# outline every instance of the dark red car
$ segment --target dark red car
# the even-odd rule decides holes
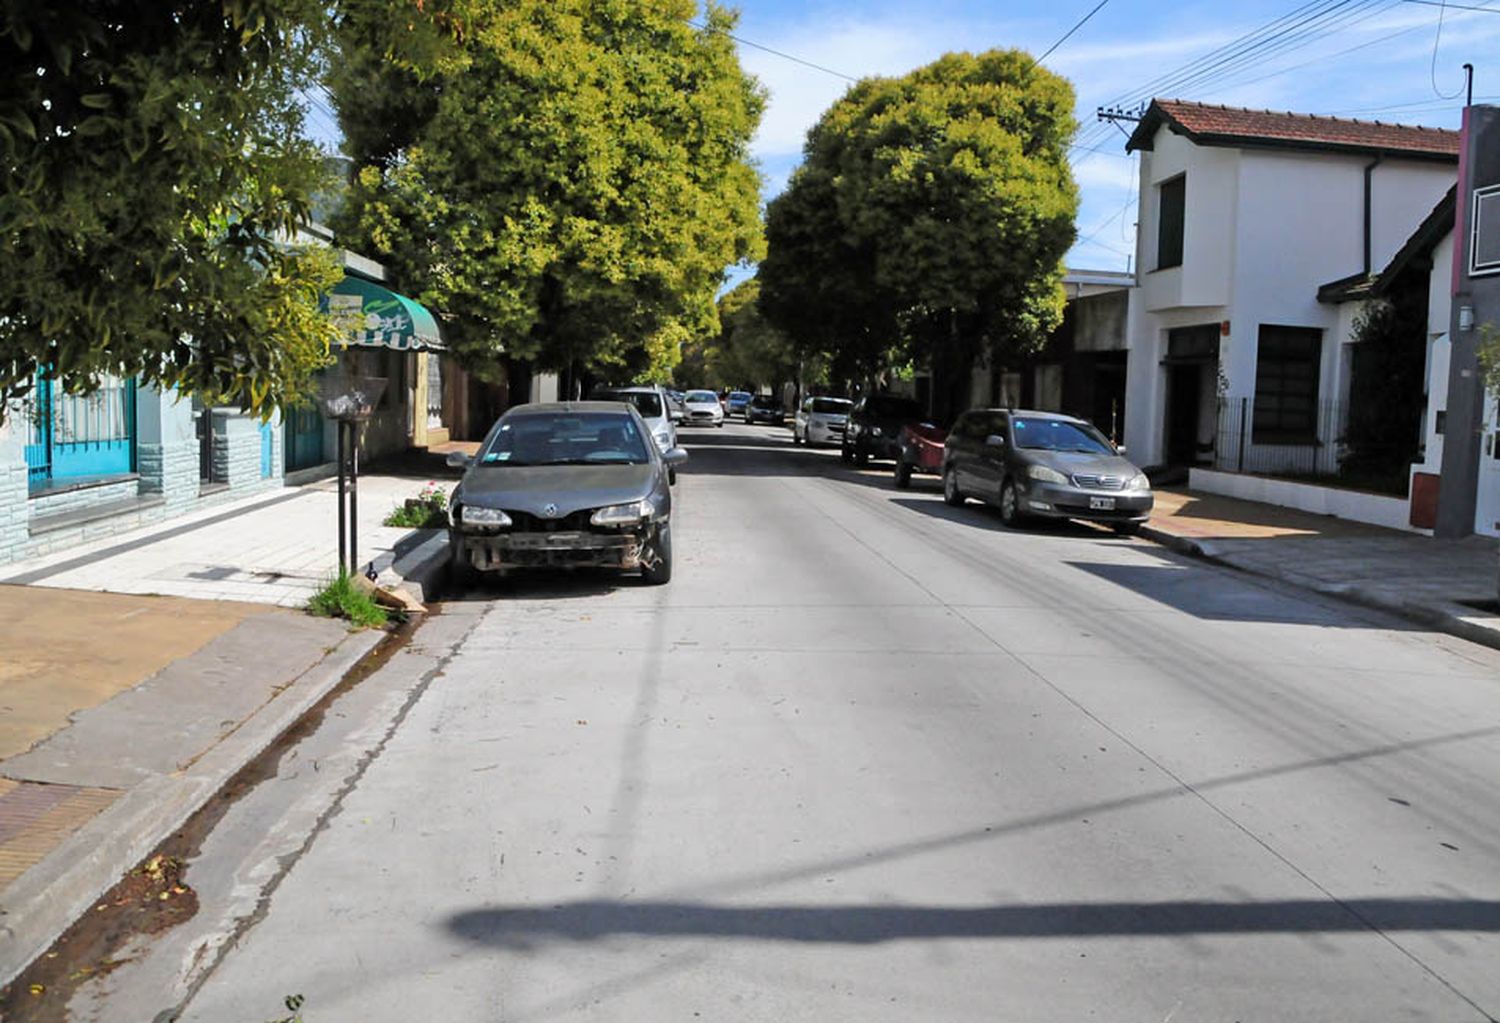
[[[907,423],[902,427],[898,436],[895,469],[895,483],[898,488],[908,489],[913,474],[941,475],[943,471],[944,447],[948,431],[930,422]]]

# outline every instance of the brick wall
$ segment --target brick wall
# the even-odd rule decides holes
[[[19,422],[19,409],[13,405],[9,410],[4,423],[0,425],[0,565],[22,556],[27,537],[27,467],[25,461],[25,436]]]
[[[117,482],[35,497],[29,500],[29,517],[34,518],[89,509],[135,497],[139,492],[137,479],[129,478]]]
[[[199,482],[199,454],[197,442],[178,442],[167,444],[139,444],[137,452],[137,464],[141,478],[140,493],[162,495],[170,507],[177,508],[194,502],[198,496]]]

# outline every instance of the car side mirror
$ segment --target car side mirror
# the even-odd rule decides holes
[[[446,460],[446,466],[454,468],[467,468],[473,461],[471,456],[459,451],[455,451],[448,454]]]
[[[674,447],[663,453],[663,460],[669,466],[676,466],[687,462],[689,456],[687,451],[679,447]]]
[[[998,434],[991,434],[986,437],[985,442],[987,446],[1003,448],[1006,444],[1005,436]]]

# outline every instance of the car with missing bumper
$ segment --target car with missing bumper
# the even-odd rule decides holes
[[[1121,534],[1134,534],[1147,521],[1155,501],[1145,473],[1123,457],[1125,449],[1116,447],[1087,421],[1056,413],[1003,409],[983,409],[966,412],[957,421],[946,439],[943,470],[944,499],[951,505],[961,505],[969,496],[996,506],[1006,526],[1018,526],[1033,518],[1059,518],[1092,521],[1109,525]]]
[[[667,583],[672,575],[671,490],[669,469],[688,459],[681,448],[659,451],[637,409],[617,402],[574,402],[521,405],[509,410],[494,425],[472,460],[462,455],[450,456],[450,463],[467,467],[451,498],[450,555],[454,574],[501,573],[520,568],[606,567],[639,572],[647,584]]]
[[[898,450],[894,476],[896,488],[909,489],[913,474],[942,475],[947,431],[931,421],[903,425],[899,433],[897,445]]]

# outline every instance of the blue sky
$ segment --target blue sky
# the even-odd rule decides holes
[[[1124,135],[1094,118],[1097,106],[1144,93],[1145,86],[1280,18],[1275,54],[1268,45],[1158,95],[1250,107],[1457,127],[1462,104],[1463,62],[1476,64],[1475,102],[1500,96],[1500,0],[1458,0],[1469,6],[1494,6],[1493,14],[1404,0],[1323,0],[1315,5],[1295,0],[1111,0],[1044,63],[1073,82],[1078,94],[1081,142],[1100,152],[1073,151],[1074,172],[1082,193],[1078,243],[1067,259],[1073,268],[1124,270],[1134,244],[1135,160],[1124,153]],[[736,36],[851,76],[900,74],[954,50],[1018,47],[1040,54],[1096,5],[1097,0],[944,0],[832,3],[825,0],[742,0]],[[779,192],[798,161],[805,131],[849,86],[845,79],[742,44],[741,61],[770,91],[769,107],[754,144],[768,198]]]

